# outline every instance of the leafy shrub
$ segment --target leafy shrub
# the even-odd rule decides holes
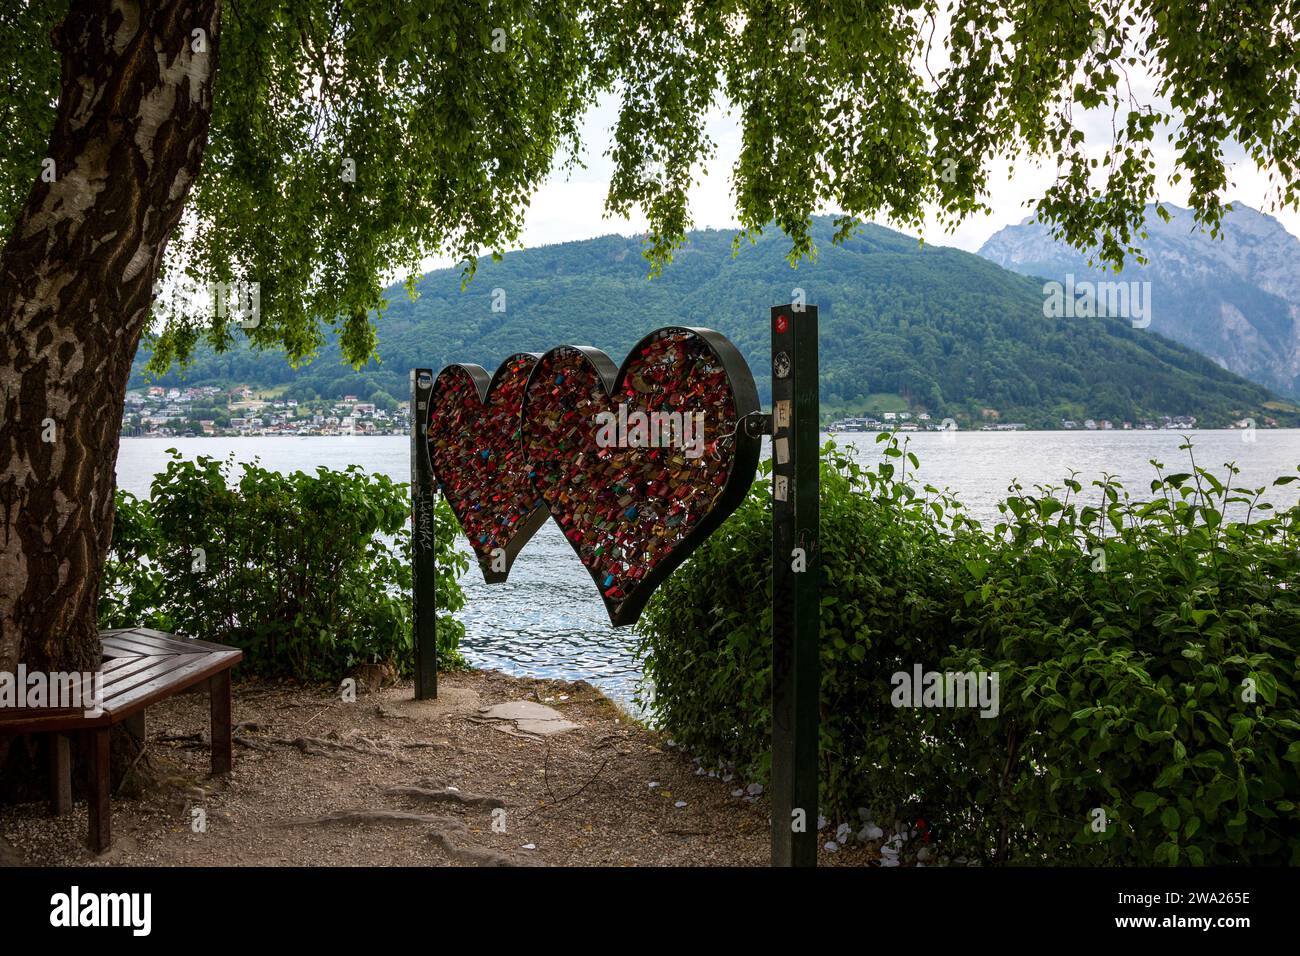
[[[1165,475],[1159,462],[1150,500],[1134,501],[1113,479],[1096,480],[1087,494],[1073,475],[1059,488],[1013,489],[992,529],[968,518],[955,498],[907,478],[917,459],[892,436],[883,436],[885,461],[873,469],[856,464],[832,444],[825,449],[821,469],[821,812],[833,819],[855,819],[858,806],[880,820],[924,818],[946,853],[990,861],[1108,864],[1300,863],[1300,742],[1295,680],[1300,657],[1300,602],[1296,594],[1300,506],[1272,515],[1259,488],[1240,493],[1194,463],[1188,473]],[[664,729],[702,758],[767,782],[770,726],[770,483],[759,481],[742,506],[653,597],[640,625],[653,714]],[[1000,713],[986,720],[974,709],[895,708],[890,677],[918,664],[926,670],[998,674]],[[1228,507],[1244,512],[1240,522],[1224,519]]]
[[[175,452],[165,471],[155,477],[149,501],[119,492],[113,542],[101,589],[101,627],[144,625],[240,647],[247,653],[240,672],[335,681],[359,664],[388,662],[404,673],[412,668],[411,612],[410,507],[408,486],[353,468],[283,475],[246,462],[232,481],[232,466],[204,456],[189,462]],[[455,578],[467,567],[467,558],[453,547],[455,520],[444,502],[439,501],[436,525],[439,664],[444,667],[464,664],[457,649],[464,627],[450,616],[465,600]]]

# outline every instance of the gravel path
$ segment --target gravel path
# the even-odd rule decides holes
[[[71,816],[54,819],[40,803],[0,808],[0,846],[28,865],[270,865],[317,866],[340,865],[768,865],[767,801],[733,794],[744,785],[700,775],[694,763],[628,717],[588,684],[514,678],[491,670],[442,675],[438,702],[414,702],[409,683],[360,695],[350,704],[327,690],[253,683],[235,687],[236,769],[227,781],[208,777],[206,696],[185,694],[148,711],[149,757],[163,782],[141,799],[114,798],[114,848],[98,859],[85,850],[86,808],[79,799]],[[522,732],[509,722],[484,719],[481,708],[521,699],[553,706],[575,729],[544,737]],[[820,855],[820,865],[873,865],[880,861],[875,845],[853,845]]]

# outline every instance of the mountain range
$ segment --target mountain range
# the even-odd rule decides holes
[[[1042,282],[967,252],[919,243],[915,238],[871,224],[840,245],[832,245],[833,219],[821,216],[813,222],[818,258],[793,268],[785,260],[789,242],[776,230],[733,251],[732,231],[696,230],[660,277],[648,278],[639,238],[614,235],[517,251],[480,264],[476,277],[462,290],[460,269],[435,270],[419,280],[414,301],[400,285],[388,290],[389,306],[379,319],[378,360],[358,371],[342,364],[332,338],[311,365],[293,371],[280,355],[237,348],[220,355],[202,349],[184,373],[173,370],[158,383],[279,386],[288,397],[406,396],[409,368],[475,361],[490,370],[511,353],[576,343],[601,347],[618,363],[637,340],[656,327],[678,324],[712,327],[729,336],[749,361],[764,401],[769,397],[769,307],[802,297],[820,308],[821,397],[827,414],[909,408],[967,423],[991,419],[1054,428],[1062,418],[1131,420],[1194,415],[1201,425],[1223,425],[1244,416],[1300,423],[1295,407],[1276,401],[1276,394],[1160,333],[1159,318],[1146,330],[1120,318],[1046,318]],[[144,383],[142,348],[132,385]]]
[[[1274,218],[1241,203],[1233,203],[1223,222],[1221,238],[1212,238],[1196,226],[1190,211],[1165,203],[1169,221],[1161,219],[1150,206],[1146,218],[1147,237],[1140,242],[1147,264],[1128,263],[1120,275],[1106,274],[1088,265],[1086,254],[1052,240],[1047,228],[1030,220],[1000,230],[985,243],[978,253],[996,264],[1023,274],[1061,281],[1072,274],[1076,281],[1122,280],[1150,283],[1150,330],[1201,352],[1225,368],[1287,397],[1300,397],[1300,241]]]

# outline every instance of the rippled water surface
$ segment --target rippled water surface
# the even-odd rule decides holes
[[[635,654],[636,636],[628,629],[612,629],[590,577],[555,526],[547,523],[522,552],[506,585],[484,586],[474,565],[462,580],[468,603],[459,616],[467,628],[463,651],[476,664],[519,674],[589,680],[617,699],[629,705],[641,673]],[[952,488],[976,517],[992,520],[1009,484],[1017,479],[1028,488],[1037,483],[1057,483],[1074,469],[1085,483],[1107,472],[1124,480],[1135,496],[1144,492],[1153,473],[1148,460],[1156,457],[1172,471],[1187,471],[1181,436],[1174,432],[1118,432],[918,433],[909,437],[921,464],[920,478],[934,486]],[[187,458],[204,455],[247,461],[258,458],[264,467],[284,471],[341,468],[354,464],[404,482],[410,480],[409,440],[403,437],[341,437],[124,439],[118,461],[119,487],[147,497],[152,476],[165,467],[168,448],[175,447]],[[1193,432],[1197,463],[1220,473],[1223,463],[1234,460],[1242,472],[1237,481],[1244,486],[1267,484],[1276,476],[1294,473],[1300,461],[1300,430],[1261,430],[1248,442],[1241,431]],[[874,462],[878,456],[873,435],[840,435],[839,442],[857,444],[859,460]],[[1295,503],[1299,483],[1272,490],[1269,498],[1280,506]]]

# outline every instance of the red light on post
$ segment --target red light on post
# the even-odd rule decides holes
[[[783,334],[787,332],[789,327],[789,318],[784,314],[778,314],[774,320],[774,330],[776,334]]]

